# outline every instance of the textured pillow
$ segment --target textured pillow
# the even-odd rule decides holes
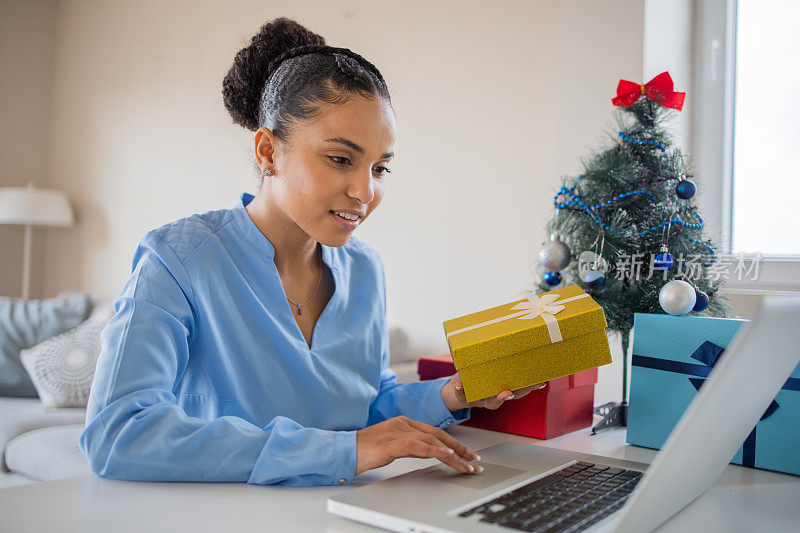
[[[96,307],[88,319],[73,329],[42,342],[33,347],[20,352],[21,361],[28,373],[44,406],[49,407],[86,407],[100,349],[100,332],[113,314],[113,307],[108,304]]]
[[[27,397],[37,398],[37,392],[28,374],[20,361],[20,351],[33,346],[47,339],[65,332],[86,320],[91,311],[93,303],[88,293],[64,292],[54,298],[29,300],[13,297],[0,297],[0,396]]]

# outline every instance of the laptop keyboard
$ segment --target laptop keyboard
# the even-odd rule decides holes
[[[481,515],[480,521],[528,532],[569,532],[583,530],[601,520],[621,507],[640,479],[643,472],[584,462],[578,462],[543,478],[534,481],[461,513],[457,516],[466,517]]]

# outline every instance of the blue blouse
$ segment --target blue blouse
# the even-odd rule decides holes
[[[377,252],[353,235],[343,247],[321,246],[323,260],[333,274],[336,290],[315,325],[310,349],[294,317],[274,262],[274,246],[257,227],[244,208],[254,196],[243,192],[233,208],[191,215],[145,233],[134,254],[131,275],[114,301],[115,314],[101,332],[101,350],[88,402],[86,426],[79,440],[80,449],[97,475],[124,480],[159,481],[240,482],[301,486],[351,484],[357,464],[356,431],[400,414],[439,427],[450,427],[469,418],[470,408],[451,412],[443,403],[440,391],[449,378],[400,384],[389,366],[389,341],[386,314],[386,288],[384,266]]]

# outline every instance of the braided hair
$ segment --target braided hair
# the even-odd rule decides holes
[[[224,79],[222,92],[225,105],[234,122],[252,131],[264,126],[270,129],[278,139],[285,141],[289,138],[291,124],[317,116],[321,103],[342,104],[355,94],[368,98],[379,96],[391,105],[388,88],[379,70],[362,56],[348,49],[326,46],[324,38],[291,19],[280,17],[264,24],[248,45],[237,53],[233,64]]]

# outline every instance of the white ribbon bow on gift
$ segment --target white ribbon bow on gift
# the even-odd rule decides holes
[[[552,303],[559,298],[559,294],[545,294],[540,297],[536,295],[529,296],[527,301],[522,302],[511,308],[514,310],[526,310],[526,314],[516,317],[520,319],[534,319],[541,316],[547,327],[552,343],[563,340],[557,320],[554,315],[563,310],[565,306]]]
[[[558,323],[557,319],[554,315],[565,309],[564,304],[585,297],[590,297],[589,293],[584,293],[558,301],[559,294],[550,293],[540,296],[532,295],[510,309],[523,311],[488,321],[447,333],[447,337],[460,333],[465,332],[512,318],[527,319],[534,319],[541,316],[545,323],[550,337],[551,343],[560,342],[563,338]]]

